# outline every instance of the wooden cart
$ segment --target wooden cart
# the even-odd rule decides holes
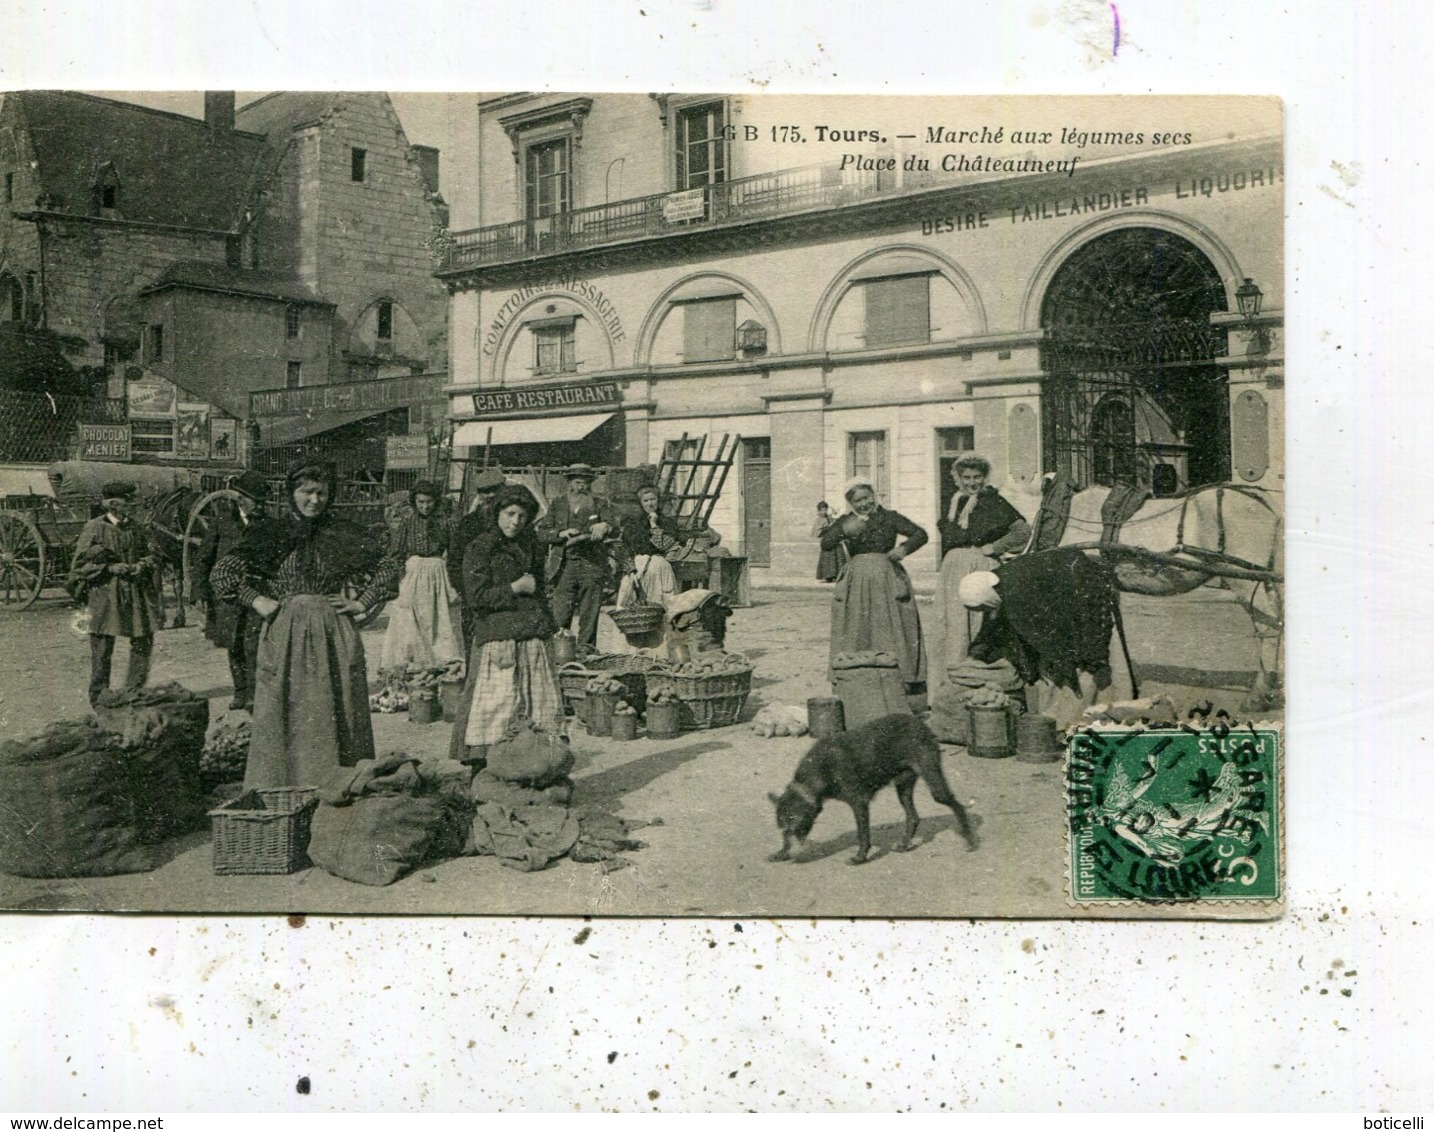
[[[61,503],[53,497],[36,494],[4,496],[0,503],[0,608],[22,610],[31,607],[46,587],[63,585],[80,532],[90,517],[89,507]]]

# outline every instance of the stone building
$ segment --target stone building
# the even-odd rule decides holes
[[[1055,100],[981,108],[969,99],[841,99],[770,96],[515,93],[482,98],[473,109],[469,160],[480,170],[475,195],[455,187],[451,249],[442,276],[450,288],[450,405],[456,449],[493,442],[500,457],[636,465],[699,435],[740,434],[739,460],[713,521],[733,548],[773,576],[811,576],[816,552],[810,533],[816,501],[839,503],[848,477],[871,475],[886,503],[933,530],[950,497],[949,464],[971,448],[993,461],[993,481],[1025,512],[1035,511],[1042,473],[1066,470],[1079,483],[1141,482],[1160,495],[1219,480],[1282,487],[1282,152],[1278,103],[1239,107],[1122,99],[1085,102],[1075,122]],[[937,570],[937,551],[927,548],[908,563],[918,576]],[[1242,287],[1264,299],[1258,317],[1239,314]],[[994,131],[1046,115],[1030,138]],[[1159,138],[1149,127],[1172,113],[1186,115]],[[980,126],[966,135],[933,122]]]
[[[274,93],[237,110],[233,92],[206,93],[204,120],[71,92],[24,91],[7,95],[0,110],[0,293],[0,315],[51,337],[80,376],[105,382],[110,407],[130,423],[132,458],[236,465],[249,460],[251,445],[285,450],[299,440],[323,447],[323,432],[347,425],[352,443],[382,449],[384,432],[427,431],[438,417],[439,398],[390,404],[370,395],[359,413],[351,394],[329,398],[351,407],[275,404],[276,414],[258,420],[250,405],[252,393],[336,386],[441,370],[446,361],[445,300],[426,247],[447,216],[437,185],[438,152],[409,145],[387,95]]]

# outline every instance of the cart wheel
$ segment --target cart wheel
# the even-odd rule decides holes
[[[192,558],[202,543],[210,525],[226,510],[226,502],[230,505],[237,505],[239,492],[229,489],[221,489],[203,496],[191,509],[185,530],[183,546],[183,564],[184,584],[188,591],[183,598],[190,600],[195,590],[196,579],[192,570]]]
[[[0,603],[21,610],[30,607],[38,597],[43,586],[46,573],[46,556],[45,547],[38,530],[27,516],[13,512],[0,512]]]

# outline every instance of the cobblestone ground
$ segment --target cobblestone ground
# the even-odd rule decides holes
[[[759,738],[744,724],[667,741],[594,739],[575,729],[577,801],[600,801],[622,816],[662,822],[637,834],[648,846],[630,855],[631,867],[605,875],[598,865],[562,861],[544,872],[526,875],[504,868],[493,858],[464,858],[426,867],[384,889],[362,887],[312,869],[287,877],[217,877],[212,875],[207,832],[174,842],[172,859],[151,873],[109,878],[39,881],[0,874],[0,908],[43,909],[380,913],[851,916],[1066,916],[1064,812],[1059,767],[970,758],[961,747],[944,747],[946,776],[977,822],[981,848],[968,853],[947,812],[919,785],[916,798],[923,820],[914,853],[889,852],[900,831],[901,812],[893,790],[882,791],[872,808],[874,858],[861,868],[846,863],[856,839],[851,814],[843,804],[830,804],[815,826],[811,857],[801,864],[766,862],[779,843],[767,791],[781,792],[810,740]],[[1234,710],[1256,667],[1250,622],[1225,592],[1208,588],[1176,599],[1126,598],[1126,626],[1145,692],[1169,691],[1181,706],[1206,698]],[[12,738],[34,734],[52,720],[84,718],[89,649],[62,600],[48,597],[27,613],[0,612],[0,736]],[[764,703],[799,704],[826,692],[829,590],[754,590],[754,606],[735,613],[727,645],[750,656],[757,668],[746,718]],[[177,680],[211,699],[211,720],[222,717],[230,697],[225,658],[192,627],[159,634],[152,681]],[[412,725],[400,714],[374,717],[378,748],[429,757],[447,751],[448,725]],[[382,620],[363,634],[372,673],[379,653]],[[115,669],[121,673],[125,650],[120,642]]]

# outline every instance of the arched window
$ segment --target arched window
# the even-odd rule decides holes
[[[117,210],[119,206],[120,196],[120,182],[113,163],[108,162],[100,167],[92,188],[91,212],[95,214]]]
[[[1047,471],[1064,471],[1078,484],[1125,482],[1150,487],[1159,475],[1168,481],[1171,467],[1181,489],[1221,481],[1229,477],[1229,429],[1226,372],[1213,362],[1226,351],[1224,330],[1211,325],[1210,313],[1227,309],[1225,288],[1217,269],[1200,249],[1182,237],[1155,227],[1130,227],[1100,235],[1075,250],[1054,275],[1043,300],[1043,417]]]

